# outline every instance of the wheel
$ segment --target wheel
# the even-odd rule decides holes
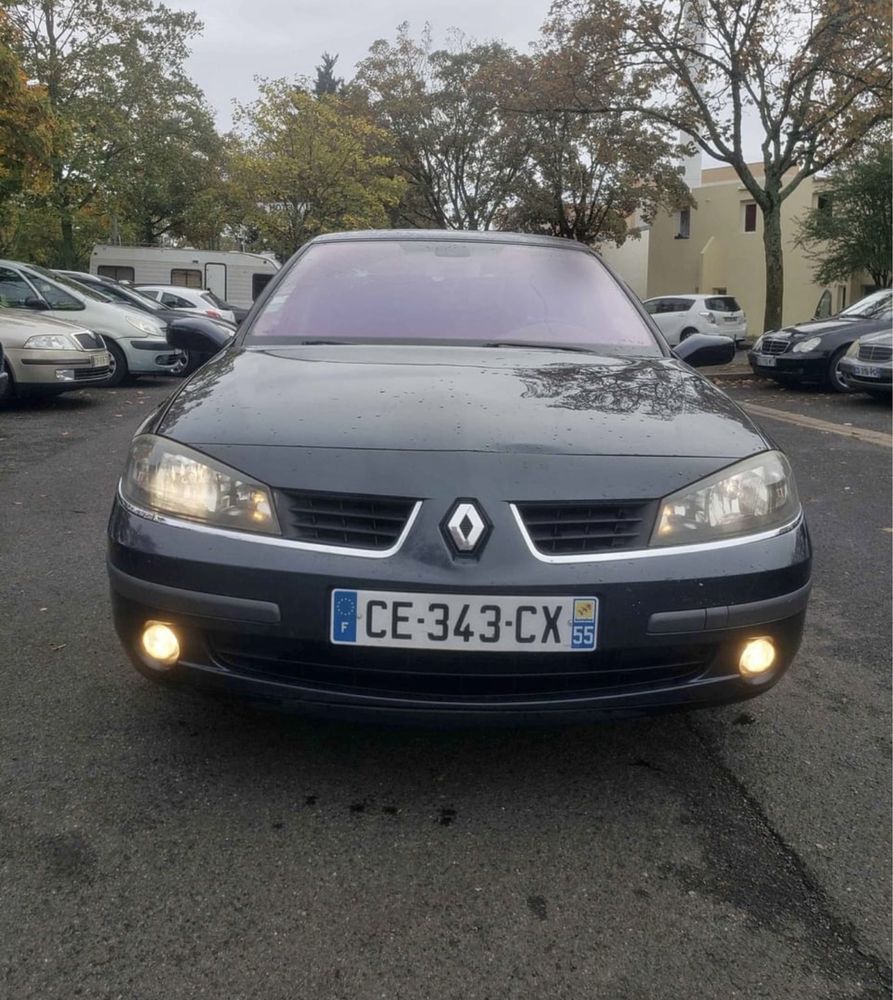
[[[848,393],[852,391],[843,378],[839,369],[840,362],[851,345],[847,344],[840,347],[833,355],[829,364],[826,379],[827,386],[834,392],[843,393]]]
[[[679,340],[680,343],[688,337],[694,334],[698,334],[698,330],[694,328],[686,328],[681,332]]]
[[[5,402],[12,399],[16,396],[16,392],[10,368],[5,356],[0,364],[0,371],[5,372],[8,376],[7,380],[0,382],[0,403]]]
[[[128,378],[129,372],[126,359],[123,352],[119,346],[109,338],[105,338],[105,343],[108,350],[110,358],[109,369],[109,374],[106,380],[101,384],[106,387],[115,387],[121,385]]]
[[[169,373],[174,376],[185,377],[190,375],[200,367],[207,359],[207,355],[192,351],[188,351],[182,350],[182,356],[169,368]]]

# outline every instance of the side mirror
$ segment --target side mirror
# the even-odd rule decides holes
[[[693,367],[698,367],[728,364],[734,360],[736,350],[734,341],[731,337],[700,334],[692,334],[673,349],[673,355]]]
[[[172,347],[201,354],[214,355],[229,344],[233,336],[227,329],[212,320],[199,316],[190,316],[172,321],[167,328],[166,342]]]
[[[45,311],[49,309],[49,307],[43,299],[33,296],[24,299],[23,304],[25,308],[37,311]]]

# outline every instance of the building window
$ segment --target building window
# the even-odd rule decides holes
[[[125,281],[133,283],[135,279],[135,273],[133,267],[107,265],[100,265],[97,269],[99,275],[110,278],[120,282]]]
[[[830,215],[831,211],[831,199],[829,195],[825,194],[818,194],[815,198],[815,207],[818,212]]]
[[[746,202],[744,205],[744,232],[755,232],[757,227],[757,206],[755,202]]]
[[[690,236],[691,212],[690,208],[684,208],[679,211],[678,216],[678,231],[675,238],[680,239],[688,239]]]
[[[847,285],[837,285],[837,311],[838,313],[847,307]]]
[[[170,284],[174,286],[201,289],[203,286],[201,270],[189,269],[172,269],[171,272]]]

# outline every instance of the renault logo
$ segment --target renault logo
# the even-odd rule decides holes
[[[469,500],[458,500],[442,525],[445,534],[458,554],[469,555],[473,553],[482,545],[490,529],[490,524],[474,502]]]

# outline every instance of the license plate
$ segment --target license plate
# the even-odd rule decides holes
[[[339,589],[332,592],[330,640],[333,644],[428,649],[528,652],[593,651],[596,647],[599,601],[594,597],[451,595],[432,593],[404,593]]]
[[[757,365],[767,367],[775,367],[777,363],[777,359],[775,357],[771,356],[766,357],[757,355],[755,358]]]
[[[738,322],[738,318],[734,316],[726,316],[725,318],[725,322],[733,323],[737,323]]]
[[[93,367],[99,367],[108,366],[109,362],[109,356],[107,352],[99,354],[93,354],[91,357],[91,363]]]
[[[852,367],[852,372],[855,376],[867,378],[880,378],[882,373],[879,367],[868,366],[855,364]]]

